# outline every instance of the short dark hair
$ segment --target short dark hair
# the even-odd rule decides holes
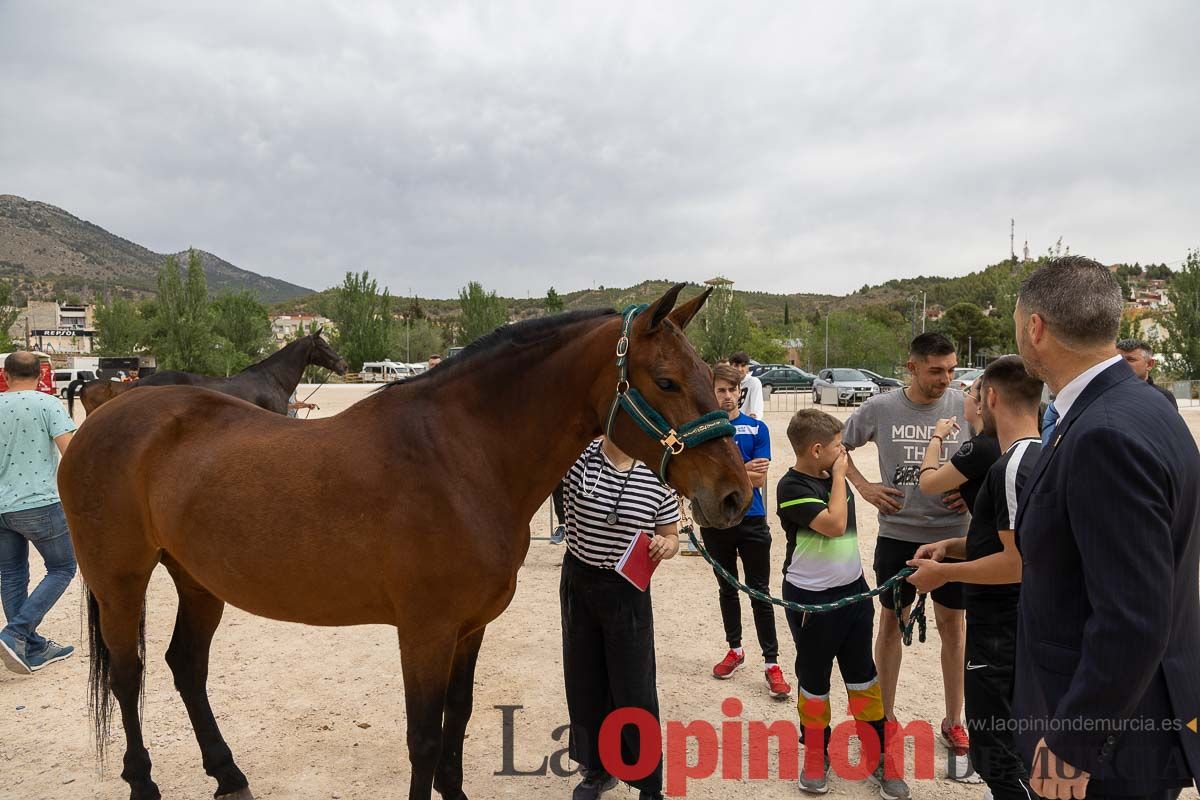
[[[749,365],[750,361],[749,355],[744,351],[739,351],[729,356],[729,362],[734,365]]]
[[[839,419],[817,409],[810,408],[797,411],[790,420],[787,430],[787,435],[795,453],[799,455],[813,444],[828,444],[843,428],[843,424]]]
[[[41,366],[39,357],[28,351],[15,351],[5,358],[4,369],[7,375],[13,378],[26,380],[40,377]]]
[[[1129,353],[1137,350],[1141,350],[1145,353],[1147,358],[1153,358],[1153,347],[1146,341],[1134,338],[1127,338],[1118,341],[1116,344],[1116,349],[1124,353]]]
[[[1043,381],[1030,375],[1026,369],[1023,359],[1018,355],[1005,355],[991,362],[983,373],[981,393],[992,388],[1003,398],[1004,402],[1028,413],[1037,414],[1043,394]]]
[[[946,336],[937,332],[927,332],[918,335],[911,341],[909,349],[910,356],[926,359],[932,356],[946,356],[956,353],[955,344]]]
[[[735,367],[729,364],[718,364],[713,369],[713,373],[714,387],[717,380],[722,380],[732,384],[735,387],[740,386],[742,379],[740,371]]]
[[[1024,280],[1019,290],[1018,303],[1025,314],[1038,313],[1055,337],[1068,344],[1090,346],[1112,343],[1117,338],[1124,301],[1119,284],[1111,270],[1095,261],[1081,256],[1065,256],[1052,259]]]

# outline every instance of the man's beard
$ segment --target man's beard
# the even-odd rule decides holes
[[[982,434],[990,436],[997,437],[997,429],[994,417],[985,410],[981,409]]]

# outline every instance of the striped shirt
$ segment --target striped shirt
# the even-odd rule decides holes
[[[680,519],[678,503],[673,493],[661,484],[655,474],[644,463],[636,462],[629,472],[618,470],[603,452],[600,440],[594,440],[585,450],[566,476],[565,517],[568,550],[577,558],[590,566],[613,569],[634,536],[641,530],[653,535],[656,526],[672,524]],[[613,512],[618,517],[615,524],[607,521]]]

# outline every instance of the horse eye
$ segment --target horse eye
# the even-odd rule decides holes
[[[656,379],[656,383],[659,388],[665,391],[679,391],[679,385],[672,380],[665,378]]]

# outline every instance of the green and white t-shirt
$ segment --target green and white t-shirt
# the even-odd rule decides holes
[[[0,514],[42,507],[59,502],[56,479],[59,456],[53,439],[64,433],[74,431],[76,427],[57,398],[38,391],[24,390],[0,393]]]
[[[799,588],[812,591],[841,587],[858,580],[863,574],[857,539],[854,497],[847,482],[848,511],[846,532],[840,537],[829,537],[816,532],[809,527],[813,519],[827,509],[832,487],[832,478],[816,478],[790,468],[777,486],[777,512],[787,536],[787,547],[784,565],[785,580]]]

